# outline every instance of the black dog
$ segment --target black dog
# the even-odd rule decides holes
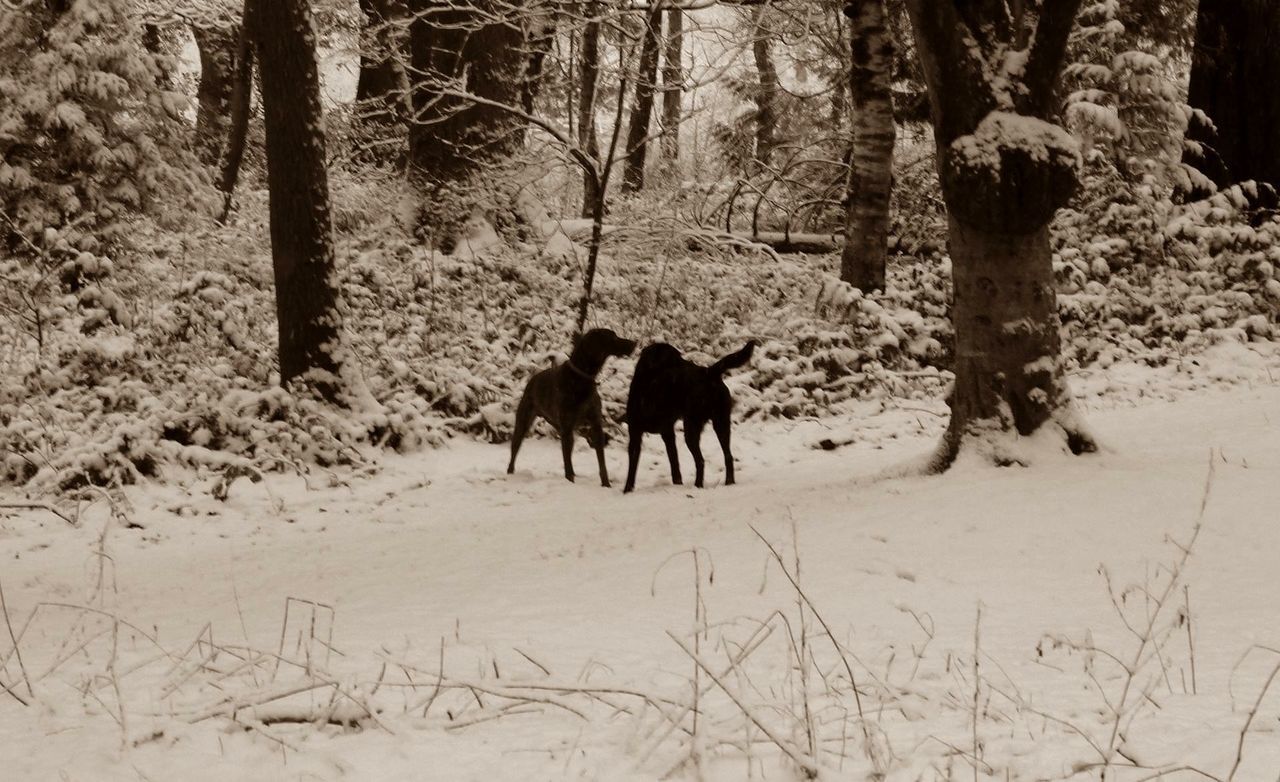
[[[756,344],[752,339],[740,350],[724,357],[709,367],[703,367],[686,360],[676,348],[663,342],[649,345],[641,352],[630,387],[626,413],[629,434],[628,473],[623,493],[633,491],[644,433],[660,433],[666,447],[674,485],[683,484],[673,426],[678,419],[683,419],[685,442],[694,459],[696,470],[695,487],[702,488],[704,481],[704,461],[700,448],[701,431],[709,420],[712,424],[724,454],[727,486],[734,483],[734,463],[730,447],[730,413],[733,401],[723,380],[724,372],[745,365],[750,359]]]
[[[541,416],[555,427],[561,439],[565,476],[571,482],[575,477],[572,463],[572,451],[575,429],[582,422],[589,424],[588,440],[597,453],[601,482],[604,487],[610,487],[604,456],[605,439],[602,422],[601,401],[595,387],[595,379],[608,357],[630,355],[638,343],[619,337],[610,329],[593,329],[576,339],[573,351],[567,362],[536,373],[527,384],[518,406],[511,444],[511,457],[507,472],[514,473],[516,457],[525,436],[537,416]]]

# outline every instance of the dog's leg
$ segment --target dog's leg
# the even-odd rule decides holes
[[[564,476],[568,480],[573,481],[573,427],[571,426],[561,430],[561,452],[564,457]]]
[[[572,461],[572,452],[574,441],[574,431],[572,426],[566,427],[562,426],[559,432],[561,443],[565,476],[570,482],[575,482],[575,476]]]
[[[695,487],[703,489],[704,481],[704,470],[705,462],[700,447],[700,438],[702,430],[705,425],[706,421],[686,421],[684,435],[686,444],[693,457],[696,471],[695,482]]]
[[[602,486],[606,488],[610,487],[604,450],[605,437],[600,409],[597,403],[591,415],[590,429],[592,444],[596,452],[600,477]]]
[[[671,470],[672,482],[675,485],[683,485],[682,476],[679,463],[679,459],[675,436],[673,425],[661,433],[668,457]]]
[[[723,453],[726,472],[725,486],[735,484],[734,469],[734,460],[731,450],[731,440],[730,419],[728,414],[718,415],[713,419],[712,423]]]
[[[511,443],[511,455],[507,473],[512,474],[515,469],[516,457],[523,441],[534,419],[534,398],[527,387],[522,396],[517,409]]]
[[[641,449],[643,432],[640,428],[629,424],[628,429],[629,433],[628,452],[628,468],[626,481],[624,487],[624,493],[629,493],[634,489]]]

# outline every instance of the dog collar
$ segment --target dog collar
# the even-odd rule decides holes
[[[587,373],[576,366],[572,362],[572,360],[566,360],[565,366],[573,372],[586,379],[593,379],[594,376]]]

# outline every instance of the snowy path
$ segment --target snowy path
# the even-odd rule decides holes
[[[656,437],[648,445],[636,495],[600,488],[587,452],[579,450],[576,486],[558,477],[558,447],[547,439],[526,444],[516,476],[504,475],[506,447],[459,441],[447,449],[388,460],[378,475],[351,486],[306,491],[298,480],[273,481],[278,510],[260,484],[236,483],[226,504],[208,498],[206,487],[150,489],[133,496],[139,529],[114,529],[107,538],[117,584],[106,603],[180,652],[208,621],[221,640],[275,649],[287,595],[334,605],[334,645],[346,655],[334,668],[374,676],[381,645],[433,666],[443,637],[452,663],[474,677],[480,661],[530,673],[517,648],[570,680],[590,661],[608,666],[608,679],[656,689],[687,673],[688,660],[664,632],[687,636],[694,624],[691,558],[667,558],[696,545],[714,561],[714,583],[701,588],[711,622],[795,609],[795,596],[748,525],[753,525],[790,556],[793,519],[806,591],[843,641],[886,680],[897,680],[924,636],[908,608],[937,624],[925,661],[943,702],[951,658],[972,655],[976,606],[982,601],[981,650],[1043,708],[1086,715],[1090,696],[1036,656],[1044,633],[1091,634],[1099,647],[1124,642],[1097,569],[1104,562],[1119,582],[1140,581],[1177,555],[1164,536],[1187,540],[1203,493],[1210,448],[1220,449],[1205,526],[1188,570],[1200,698],[1180,696],[1188,662],[1185,645],[1171,644],[1175,699],[1145,745],[1135,729],[1130,753],[1150,753],[1150,765],[1194,761],[1224,773],[1268,660],[1254,655],[1232,679],[1232,667],[1251,642],[1280,647],[1280,388],[1261,387],[1206,393],[1178,402],[1090,413],[1088,420],[1112,450],[1097,457],[1055,459],[1034,469],[971,469],[941,477],[870,481],[877,471],[928,450],[943,420],[928,414],[894,413],[863,424],[863,441],[831,453],[809,447],[834,422],[738,426],[739,486],[724,488],[717,450],[707,446],[710,489],[671,487]],[[145,744],[121,758],[119,729],[107,716],[80,717],[80,698],[49,684],[57,708],[0,701],[0,745],[23,741],[30,749],[16,779],[139,779],[292,778],[409,779],[655,778],[672,762],[640,764],[601,727],[560,718],[515,717],[453,733],[424,727],[413,736],[366,733],[306,739],[330,764],[281,753],[260,735],[236,735],[235,748],[214,747],[210,723],[173,743]],[[91,552],[104,520],[99,513],[75,530],[37,512],[0,519],[0,583],[15,618],[41,600],[80,601],[97,566]],[[1280,762],[1277,691],[1241,768],[1236,779],[1273,779]],[[1074,757],[1036,741],[1001,758],[993,737],[987,761],[1029,774],[1061,773]],[[37,623],[22,645],[30,668],[54,653],[67,628]],[[937,742],[900,765],[903,779],[945,767],[946,748]],[[624,452],[614,443],[609,468],[617,486],[625,473]],[[709,766],[710,778],[741,778],[743,766]],[[1192,757],[1182,757],[1191,728],[1204,728]],[[955,731],[958,717],[942,719],[922,734]],[[774,763],[761,765],[770,778],[791,778]]]

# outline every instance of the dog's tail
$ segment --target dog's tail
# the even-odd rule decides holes
[[[743,348],[720,359],[708,368],[712,374],[721,375],[728,371],[745,365],[751,358],[757,343],[753,340],[749,340]]]

